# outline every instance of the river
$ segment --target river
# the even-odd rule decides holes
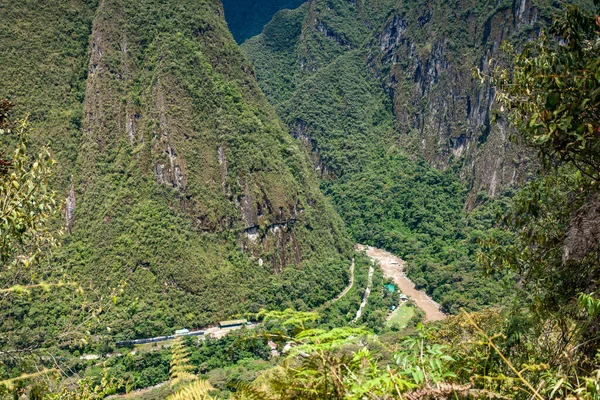
[[[424,292],[416,289],[414,284],[411,280],[407,278],[404,272],[404,261],[398,257],[384,250],[368,246],[357,244],[356,250],[365,252],[373,261],[377,261],[380,265],[385,277],[392,279],[401,292],[414,301],[415,304],[425,312],[425,321],[437,321],[446,318],[446,315],[440,311],[440,306]]]

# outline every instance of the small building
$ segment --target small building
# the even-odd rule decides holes
[[[403,294],[400,294],[399,298],[401,302],[407,302],[409,300],[407,296]]]
[[[389,293],[394,293],[396,289],[394,285],[389,283],[387,284],[385,284],[384,287]]]
[[[272,357],[273,356],[279,356],[278,345],[274,342],[269,340],[268,345],[271,350]]]
[[[246,319],[240,319],[238,320],[234,320],[222,321],[218,323],[219,328],[227,328],[240,327],[244,325],[248,322]]]
[[[188,334],[189,334],[190,331],[187,329],[183,328],[175,331],[175,336],[184,336]]]

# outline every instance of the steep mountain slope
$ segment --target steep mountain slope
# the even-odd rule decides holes
[[[551,13],[550,2],[531,2],[526,0],[496,2],[428,2],[420,7],[408,6],[388,17],[378,37],[379,54],[370,61],[375,69],[387,72],[384,82],[385,89],[394,99],[394,111],[399,132],[406,136],[406,145],[416,147],[432,166],[443,169],[452,166],[460,167],[460,175],[471,191],[470,207],[479,191],[484,191],[494,198],[506,187],[523,181],[525,169],[520,167],[528,161],[528,155],[511,145],[508,140],[508,123],[501,115],[492,123],[494,91],[488,80],[483,83],[473,76],[472,69],[478,67],[487,74],[490,59],[500,57],[502,41],[520,44],[549,22]]]
[[[487,72],[489,57],[499,55],[502,40],[521,43],[547,23],[552,7],[549,2],[435,1],[400,2],[389,0],[362,1],[312,0],[295,10],[279,12],[259,35],[245,42],[243,48],[252,60],[260,86],[294,132],[313,153],[313,165],[322,178],[322,187],[333,200],[356,240],[393,251],[409,260],[409,272],[419,287],[425,288],[448,311],[457,311],[461,307],[474,308],[503,301],[506,296],[495,279],[484,278],[476,268],[477,239],[492,227],[495,209],[504,203],[487,201],[525,179],[528,156],[508,141],[507,122],[501,114],[493,123],[493,87],[473,77],[472,70],[476,65]],[[463,209],[470,209],[476,204],[485,206],[467,217]],[[503,277],[508,287],[512,285],[508,277]]]
[[[508,144],[506,123],[502,118],[496,123],[491,123],[494,90],[487,82],[482,85],[471,73],[475,65],[487,72],[489,58],[499,56],[501,44],[505,39],[518,44],[548,22],[552,8],[550,2],[512,1],[467,1],[399,2],[382,0],[374,1],[331,1],[311,0],[296,11],[281,11],[260,35],[247,42],[244,47],[255,65],[261,86],[271,101],[278,104],[293,92],[296,86],[341,55],[361,48],[365,64],[391,99],[395,125],[395,141],[403,147],[421,155],[433,166],[440,169],[458,168],[462,179],[470,189],[470,205],[474,202],[480,189],[495,197],[504,187],[523,180],[523,169],[518,167],[528,158]]]
[[[59,162],[54,168],[59,185],[64,188],[69,184],[71,172],[75,164],[81,134],[82,102],[85,89],[85,78],[87,74],[87,56],[92,19],[95,7],[95,2],[64,2],[43,3],[27,1],[4,1],[0,3],[0,41],[2,49],[0,60],[0,96],[9,98],[22,113],[28,113],[34,134],[32,140],[38,143],[50,143]]]
[[[10,57],[2,58],[0,88],[23,111],[34,110],[32,120],[38,141],[51,140],[63,169],[55,185],[67,198],[65,213],[68,233],[56,265],[89,290],[128,284],[108,322],[121,338],[168,332],[175,326],[201,326],[236,313],[255,310],[262,306],[315,307],[345,287],[351,247],[340,220],[321,194],[306,152],[293,140],[259,90],[250,67],[229,33],[220,1],[103,0],[97,3],[64,1],[50,7],[37,7],[31,2],[10,2],[2,4],[2,42]],[[27,313],[11,316],[10,325],[36,326],[37,318]],[[28,49],[42,47],[30,62]],[[57,299],[51,299],[44,307],[51,307]],[[47,313],[65,312],[64,307]],[[43,28],[32,35],[35,25]]]

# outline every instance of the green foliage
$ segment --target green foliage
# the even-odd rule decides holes
[[[409,326],[414,319],[412,318],[418,317],[418,308],[414,304],[408,303],[404,305],[398,305],[398,309],[393,317],[385,323],[393,330],[398,329],[398,330],[405,326]]]
[[[249,398],[283,399],[306,398],[362,399],[366,396],[373,399],[406,398],[454,398],[458,399],[487,398],[541,399],[546,398],[594,398],[598,381],[595,375],[568,376],[560,367],[548,365],[538,358],[543,345],[524,331],[516,343],[510,335],[510,321],[505,314],[489,310],[480,313],[452,316],[437,326],[424,327],[420,325],[412,335],[392,338],[391,347],[381,340],[350,328],[327,331],[308,329],[296,335],[297,346],[277,368],[266,372],[248,387],[243,387],[241,393]]]
[[[346,295],[334,303],[321,310],[323,316],[319,326],[323,328],[331,329],[337,327],[348,325],[355,326],[365,326],[374,332],[378,333],[384,329],[385,325],[385,318],[391,306],[398,306],[398,299],[397,294],[395,295],[383,290],[383,285],[387,283],[380,268],[375,267],[372,278],[371,291],[366,307],[363,309],[361,317],[358,321],[351,323],[355,317],[362,300],[368,284],[368,279],[369,269],[372,265],[371,259],[358,253],[355,258],[355,265],[354,282],[353,286]]]
[[[418,396],[419,390],[430,391],[436,389],[458,398],[463,398],[464,392],[471,396],[480,392],[472,387],[453,384],[459,376],[449,371],[460,364],[450,355],[455,351],[448,346],[436,343],[432,340],[433,330],[426,330],[420,325],[415,336],[405,337],[398,341],[393,349],[388,348],[368,331],[352,328],[336,328],[329,331],[318,329],[306,329],[297,333],[293,340],[295,344],[281,365],[274,369],[266,372],[251,385],[242,388],[241,393],[249,398],[288,399],[296,398],[319,399],[323,398],[336,399],[361,399],[414,398],[410,395]]]
[[[185,344],[183,338],[179,337],[174,340],[171,346],[171,356],[169,372],[171,388],[182,384],[189,380],[193,380],[194,376],[190,372],[193,368],[190,362],[190,351]]]
[[[501,91],[499,99],[510,111],[518,130],[518,138],[538,150],[543,160],[548,164],[557,160],[570,163],[596,181],[600,176],[600,165],[596,157],[600,151],[599,129],[600,89],[600,21],[598,17],[583,11],[578,6],[570,5],[564,15],[556,19],[548,34],[529,44],[518,54],[508,46],[506,50],[511,59],[511,68],[506,70],[498,69],[495,73],[495,80]]]
[[[276,14],[270,22],[265,26],[263,35],[254,37],[247,40],[242,47],[252,60],[258,81],[270,102],[275,105],[290,98],[300,74],[296,67],[297,57],[296,49],[306,17],[307,6],[303,5],[294,10],[284,10]]]
[[[410,155],[395,144],[392,105],[365,64],[366,53],[358,50],[348,51],[319,69],[309,77],[303,77],[298,70],[282,64],[294,59],[284,50],[273,49],[274,28],[284,29],[279,15],[262,35],[244,44],[256,67],[259,81],[292,130],[313,152],[313,163],[322,178],[322,188],[344,220],[355,241],[387,249],[404,258],[409,264],[408,272],[419,288],[424,289],[438,301],[446,312],[457,313],[462,306],[474,310],[486,305],[503,303],[510,292],[503,289],[513,284],[508,277],[485,278],[477,268],[475,260],[478,238],[494,225],[495,208],[505,206],[481,199],[488,205],[468,217],[463,211],[468,193],[452,171],[440,172],[429,166],[421,157]],[[276,83],[285,69],[289,79]],[[294,11],[296,17],[305,12],[301,8]]]
[[[257,68],[273,62],[275,72],[264,88],[296,135],[313,154],[312,159],[288,135],[254,83],[245,60],[230,39],[217,7],[205,1],[173,3],[144,0],[138,2],[60,3],[56,9],[16,5],[0,16],[0,36],[11,51],[0,62],[10,79],[0,85],[12,95],[24,92],[16,87],[30,76],[20,68],[26,58],[13,50],[25,42],[46,57],[61,45],[74,55],[31,66],[30,75],[46,64],[56,87],[21,97],[39,113],[35,129],[58,125],[57,142],[66,144],[57,158],[67,160],[54,185],[64,191],[72,182],[78,200],[74,224],[49,278],[69,274],[87,292],[98,293],[97,302],[72,292],[38,293],[22,285],[0,294],[15,297],[11,310],[2,310],[2,350],[28,347],[54,337],[52,352],[72,354],[65,369],[82,376],[78,391],[59,390],[55,398],[91,399],[160,383],[170,376],[177,381],[201,374],[228,396],[282,399],[445,398],[595,398],[598,394],[598,242],[581,251],[578,220],[594,227],[597,211],[596,147],[597,95],[595,20],[573,10],[554,29],[567,45],[556,46],[543,36],[535,53],[517,57],[514,89],[531,103],[508,103],[524,125],[523,138],[539,147],[547,159],[571,162],[534,181],[513,198],[490,201],[481,196],[480,207],[468,216],[463,212],[467,192],[452,169],[440,172],[398,146],[396,107],[381,90],[380,82],[372,73],[372,27],[381,27],[395,2],[315,1],[297,10],[280,13],[260,37],[249,42]],[[347,283],[349,246],[343,226],[319,191],[310,164],[321,173],[321,185],[347,223],[355,240],[392,250],[409,261],[409,275],[450,313],[501,303],[514,279],[508,269],[519,275],[532,312],[524,312],[521,302],[512,315],[491,311],[448,318],[445,322],[376,338],[364,325],[377,332],[393,299],[379,292],[386,281],[376,269],[369,303],[357,325],[339,327],[353,317],[366,285],[368,260],[357,257],[355,285],[339,302],[327,304]],[[87,349],[111,352],[110,339],[170,334],[174,327],[200,327],[221,318],[259,310],[266,305],[284,311],[260,312],[269,332],[184,343],[178,338],[170,352],[158,347],[136,354],[124,350],[101,365],[76,358]],[[22,140],[16,139],[15,161],[0,156],[0,177],[13,195],[33,179],[47,184],[47,171],[26,160]],[[52,207],[25,207],[20,217],[34,222],[21,225],[5,217],[7,259],[29,247],[27,231],[46,227]],[[418,29],[408,33],[423,60],[433,52],[434,37],[462,27],[450,23],[444,30]],[[493,278],[481,278],[475,268],[476,242],[488,233],[492,247],[486,261]],[[292,345],[280,365],[255,377],[270,365],[267,338]],[[211,385],[195,378],[172,398],[208,398]],[[24,10],[43,28],[31,39],[23,37],[16,17]],[[509,2],[473,6],[476,16],[492,23],[494,14],[510,8]],[[85,54],[90,32],[102,54],[86,76]],[[0,368],[2,379],[39,366],[6,362]],[[507,231],[492,226],[495,213],[504,212]],[[419,2],[406,2],[400,7],[415,18]],[[108,289],[124,282],[128,291],[118,298]],[[263,242],[252,244],[244,229],[254,228]],[[16,389],[15,382],[39,378],[38,373],[4,381]],[[284,242],[269,234],[279,229],[289,236]],[[237,206],[247,199],[249,207],[242,216]],[[73,331],[56,333],[74,320]],[[49,189],[42,187],[44,202],[50,202]],[[88,87],[84,117],[83,83]],[[427,98],[413,110],[425,110]],[[33,204],[35,195],[18,204]],[[319,313],[309,311],[327,303]],[[469,45],[453,44],[462,51]]]
[[[272,320],[278,321],[283,328],[289,328],[295,330],[303,330],[307,329],[307,323],[313,322],[319,319],[320,315],[315,312],[301,312],[290,309],[287,309],[283,311],[272,311],[262,310],[256,316],[267,323]]]
[[[0,62],[2,73],[0,80],[0,98],[7,97],[15,106],[15,114],[19,120],[27,114],[31,130],[30,147],[37,153],[42,146],[48,146],[52,151],[52,157],[57,160],[51,180],[52,188],[59,193],[69,184],[81,139],[81,129],[86,78],[88,65],[87,58],[93,13],[98,2],[93,0],[82,2],[70,2],[62,1],[44,4],[33,1],[11,1],[3,4],[0,16],[0,36],[3,52]]]
[[[208,382],[201,380],[195,380],[182,388],[176,393],[168,397],[167,400],[210,400],[214,398],[209,395],[210,391],[214,389]]]
[[[595,339],[598,323],[597,317],[589,318],[588,313],[582,313],[580,301],[597,292],[597,277],[599,272],[597,231],[598,177],[598,143],[597,139],[600,78],[596,73],[600,60],[596,54],[599,41],[597,18],[576,7],[570,7],[565,14],[557,18],[551,30],[553,38],[543,35],[517,55],[509,53],[514,66],[510,71],[497,68],[495,76],[502,90],[500,98],[509,109],[518,129],[516,133],[517,139],[539,151],[544,167],[539,178],[529,183],[514,199],[503,219],[504,227],[515,236],[512,242],[493,237],[487,244],[491,251],[489,256],[482,259],[491,268],[508,268],[517,272],[521,279],[525,295],[531,302],[533,312],[540,324],[552,321],[561,332],[561,339],[554,343],[551,352],[568,355],[562,362],[566,365],[577,365],[589,371],[598,350],[598,344]]]
[[[10,113],[13,104],[3,99],[0,103],[0,146],[5,149],[12,150],[12,156],[6,160],[0,152],[0,308],[4,317],[22,297],[30,296],[33,291],[42,290],[48,292],[52,289],[69,285],[62,282],[54,283],[43,282],[48,274],[47,262],[51,252],[57,245],[58,232],[49,224],[57,209],[55,196],[49,187],[49,179],[54,161],[46,147],[41,148],[38,154],[32,156],[28,144],[30,131],[26,118],[13,122]],[[32,372],[26,366],[32,360],[26,360],[22,357],[12,358],[9,353],[0,351],[0,394],[11,392],[17,393],[22,389],[16,386],[37,377],[54,373],[52,369],[42,367]],[[0,349],[9,340],[4,333],[0,338]],[[38,345],[47,345],[47,341],[41,340]],[[18,354],[20,349],[12,350]]]
[[[273,368],[273,362],[260,359],[243,358],[235,364],[220,368],[213,369],[206,374],[208,381],[216,388],[220,390],[222,394],[239,392],[240,387],[253,383],[264,371]]]
[[[190,363],[190,352],[184,343],[184,339],[180,337],[174,340],[171,347],[172,356],[170,362],[170,384],[172,388],[178,388],[175,393],[168,397],[167,400],[209,400],[213,398],[208,393],[215,389],[206,381],[197,379],[194,375],[190,373],[193,367]]]
[[[363,231],[356,229],[365,211],[377,210],[382,214],[394,208],[377,196],[402,179],[381,179],[392,172],[411,170],[404,165],[397,169],[385,159],[394,153],[394,141],[385,142],[385,134],[362,137],[358,134],[375,129],[369,113],[378,108],[365,93],[364,74],[355,86],[347,76],[359,76],[361,62],[352,62],[350,54],[361,54],[352,48],[352,28],[329,29],[329,20],[318,28],[324,34],[315,39],[309,22],[305,22],[306,31],[295,55],[296,59],[311,58],[289,74],[281,65],[278,51],[262,35],[244,45],[255,63],[264,90],[279,107],[294,132],[316,153],[313,162],[322,173],[323,185],[355,235],[375,226],[374,231],[396,233],[395,240],[360,238],[367,243],[388,248],[423,241],[407,255],[397,248],[393,250],[410,260],[410,275],[445,305],[445,309],[457,312],[459,306],[478,307],[470,298],[500,303],[505,293],[492,284],[474,287],[470,274],[452,273],[472,269],[479,240],[489,237],[489,253],[483,255],[484,262],[507,286],[513,283],[512,273],[518,273],[525,297],[517,299],[512,314],[500,314],[490,311],[474,316],[451,318],[440,326],[403,342],[405,347],[396,358],[402,365],[399,374],[421,387],[406,398],[464,398],[505,396],[511,398],[595,398],[597,394],[597,263],[598,257],[597,214],[598,206],[597,163],[598,79],[597,18],[571,7],[554,25],[551,36],[544,36],[521,53],[503,78],[504,98],[517,123],[519,139],[541,151],[546,166],[560,165],[517,193],[493,202],[480,195],[481,207],[466,218],[456,211],[444,214],[444,205],[464,204],[464,200],[451,202],[462,194],[459,186],[446,200],[426,191],[436,183],[425,167],[414,175],[430,178],[429,185],[419,186],[418,179],[407,179],[408,185],[398,187],[411,195],[400,203],[399,211],[413,211],[412,201],[426,192],[424,204],[435,206],[423,213],[425,219],[435,213],[443,217],[426,225],[398,213],[380,220],[395,227],[376,225],[378,215],[364,219]],[[342,364],[357,377],[345,352],[304,363],[300,360],[288,371],[275,372],[274,385],[265,390],[279,398],[306,396],[347,397],[351,386],[338,365]],[[449,23],[436,29],[407,30],[402,37],[420,44],[421,59],[427,59],[438,34],[456,40],[455,30],[462,30],[463,41],[448,44],[467,60],[476,61],[478,44],[468,43],[470,34],[462,23]],[[510,9],[510,2],[480,3],[467,11],[486,23],[484,43],[497,17]],[[370,389],[373,398],[389,396],[402,397],[406,387],[389,387],[381,393]],[[315,21],[343,14],[345,7],[330,1],[334,13],[315,13]],[[418,1],[402,4],[410,24],[417,16]],[[346,54],[337,53],[334,41],[350,44]],[[504,226],[494,226],[495,214],[505,214]],[[552,11],[552,6],[540,3],[542,19]],[[373,153],[382,166],[379,170],[368,164]],[[357,114],[353,100],[369,105]],[[429,377],[436,383],[437,391],[425,383]],[[347,185],[335,192],[336,185],[346,179]],[[524,304],[531,304],[531,315],[522,308]],[[516,41],[520,49],[528,34]],[[458,293],[468,286],[468,297]],[[414,103],[414,113],[424,112]],[[315,1],[308,13],[322,3]],[[443,186],[451,186],[452,174]],[[425,353],[433,360],[423,363]],[[447,18],[458,17],[451,11]],[[277,75],[283,72],[288,81]],[[361,172],[362,180],[354,179]]]
[[[9,122],[0,124],[0,128],[3,132],[0,137],[0,145],[4,148],[9,148],[10,139],[16,139],[16,144],[11,158],[2,162],[5,169],[0,175],[0,227],[0,261],[2,265],[0,272],[5,272],[9,268],[26,268],[45,252],[49,251],[56,243],[54,236],[49,227],[49,221],[56,212],[57,206],[54,193],[48,186],[48,182],[54,162],[47,148],[42,148],[38,154],[33,157],[28,149],[29,128],[27,120],[16,121],[16,126],[12,129]]]
[[[116,389],[120,394],[157,385],[174,378],[173,373],[182,373],[184,379],[197,377],[207,380],[217,389],[225,393],[236,392],[239,382],[252,382],[259,372],[270,367],[270,348],[266,345],[267,339],[248,330],[243,330],[231,333],[220,339],[206,337],[199,340],[178,339],[177,350],[165,345],[145,345],[134,348],[135,354],[129,349],[122,349],[120,353],[115,353],[104,362],[107,371],[115,378],[124,383]],[[88,368],[81,372],[83,377],[99,385],[101,381],[101,372],[92,368]],[[177,352],[177,357],[172,357],[173,350]],[[176,390],[177,383],[168,386],[174,386]]]
[[[236,314],[259,311],[263,306],[310,310],[329,300],[345,286],[351,246],[341,221],[320,191],[305,151],[292,140],[258,88],[246,60],[230,36],[219,5],[205,1],[185,1],[174,5],[166,1],[147,0],[132,2],[59,2],[52,7],[34,5],[30,2],[11,2],[1,6],[0,33],[2,44],[0,91],[17,104],[17,114],[31,109],[32,146],[36,151],[49,142],[58,161],[49,189],[76,202],[61,249],[54,254],[52,279],[60,280],[66,275],[103,306],[96,308],[93,324],[85,316],[91,300],[63,291],[22,297],[10,313],[2,309],[2,329],[23,347],[33,346],[42,335],[60,338],[54,345],[83,351],[103,348],[113,340],[169,334],[181,327],[200,328]],[[87,325],[81,332],[86,342],[59,335],[56,320]],[[109,310],[105,302],[112,302],[113,287],[124,289]],[[257,231],[258,243],[251,242],[246,229]]]

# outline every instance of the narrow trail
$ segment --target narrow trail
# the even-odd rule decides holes
[[[346,295],[351,289],[353,287],[354,281],[354,275],[355,261],[353,257],[350,267],[350,274],[349,283],[347,287],[335,298],[328,304],[330,305],[336,302]]]
[[[369,269],[368,278],[368,282],[367,287],[364,294],[363,299],[361,303],[354,319],[353,318],[353,322],[355,322],[361,317],[363,309],[367,304],[370,294],[372,286],[372,279],[374,271],[374,268],[372,264]]]
[[[368,246],[357,244],[355,248],[358,251],[365,251],[368,256],[374,261],[379,262],[385,277],[393,280],[400,290],[403,293],[412,300],[420,308],[425,312],[425,322],[443,320],[447,316],[440,311],[440,306],[424,292],[416,289],[414,284],[411,280],[407,278],[404,272],[404,261],[401,259],[386,251]]]

